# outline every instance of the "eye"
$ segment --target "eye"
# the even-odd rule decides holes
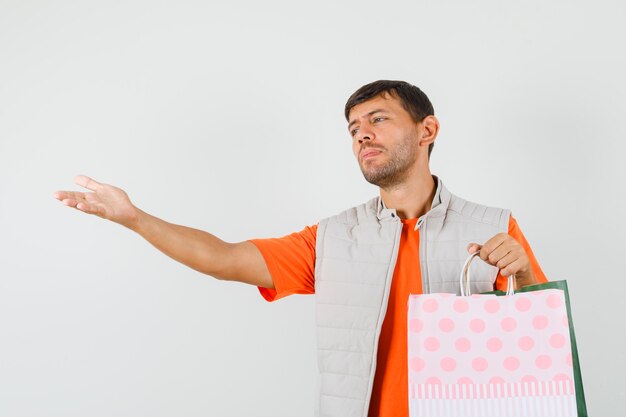
[[[374,122],[377,122],[385,120],[385,118],[383,117],[376,117],[375,119],[374,117]]]
[[[350,133],[351,133],[351,136],[353,136],[358,132],[358,128],[353,129]]]

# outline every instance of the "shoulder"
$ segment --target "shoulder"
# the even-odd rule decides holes
[[[352,207],[334,215],[322,219],[319,223],[320,227],[322,227],[329,223],[345,225],[349,226],[358,224],[369,219],[377,219],[378,205],[380,202],[380,197],[374,197],[368,201],[357,206]]]
[[[480,223],[497,227],[501,229],[507,230],[509,226],[509,221],[511,213],[509,209],[485,205],[465,199],[452,193],[447,190],[442,190],[442,201],[445,205],[445,215],[448,220],[455,220],[467,222]]]

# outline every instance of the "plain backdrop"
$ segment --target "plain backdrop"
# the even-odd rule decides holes
[[[174,262],[125,228],[63,206],[51,196],[57,189],[80,189],[71,182],[78,173],[124,188],[138,207],[169,221],[206,230],[229,242],[286,235],[375,196],[379,190],[364,180],[352,155],[342,108],[349,95],[361,85],[379,79],[402,79],[421,87],[431,98],[442,127],[432,155],[431,167],[453,193],[473,201],[512,209],[549,280],[568,280],[589,412],[594,416],[619,416],[626,407],[624,314],[625,150],[626,7],[622,1],[316,1],[12,1],[0,0],[0,417],[77,416],[286,416],[312,416],[316,378],[314,296],[296,295],[268,304],[252,286],[215,280]]]

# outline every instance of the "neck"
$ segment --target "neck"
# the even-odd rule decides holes
[[[380,188],[380,195],[386,207],[395,209],[398,216],[402,219],[408,219],[419,218],[430,210],[436,191],[436,184],[427,165],[424,169],[409,176],[401,183],[385,188]]]

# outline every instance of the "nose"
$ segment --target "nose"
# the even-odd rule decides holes
[[[363,124],[359,129],[356,136],[357,140],[359,143],[363,143],[365,141],[370,141],[374,139],[375,137],[374,132],[365,124]]]

